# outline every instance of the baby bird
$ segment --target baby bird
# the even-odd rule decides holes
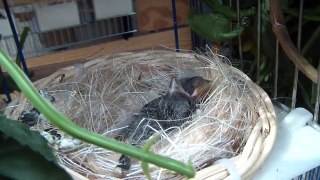
[[[195,102],[197,104],[204,100],[208,94],[209,91],[211,86],[210,81],[203,78],[204,77],[198,76],[193,76],[195,77],[183,78],[179,80],[182,87],[191,97],[191,100]]]
[[[155,99],[150,102],[143,107],[138,114],[134,115],[130,120],[131,121],[129,125],[125,130],[124,136],[124,140],[132,144],[139,145],[141,141],[148,139],[153,133],[154,135],[154,130],[146,128],[147,124],[157,130],[160,130],[160,126],[164,129],[168,128],[172,126],[179,126],[195,111],[196,107],[195,102],[191,101],[191,96],[186,92],[184,90],[178,81],[173,77],[170,84],[168,92],[165,95]]]
[[[200,102],[208,92],[210,87],[210,81],[206,80],[199,76],[197,76],[190,78],[183,78],[178,81],[174,76],[171,80],[168,92],[165,95],[155,99],[143,106],[139,113],[131,117],[129,126],[120,133],[117,139],[122,139],[129,143],[137,146],[141,146],[145,140],[149,139],[155,132],[155,130],[159,131],[162,129],[166,129],[175,126],[179,127],[185,122],[190,119],[192,115],[196,110],[196,104]],[[120,170],[129,170],[131,163],[131,159],[123,154],[119,159],[120,165],[116,166],[122,169]]]

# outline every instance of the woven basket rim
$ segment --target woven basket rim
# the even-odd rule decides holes
[[[257,123],[253,129],[249,138],[244,147],[244,150],[238,155],[229,160],[235,165],[239,175],[243,178],[250,178],[254,173],[262,164],[271,150],[274,143],[277,131],[276,124],[276,115],[270,98],[264,90],[253,82],[249,77],[239,70],[233,67],[232,66],[232,71],[242,75],[252,86],[252,89],[256,97],[262,99],[261,107],[258,109],[258,113],[262,120]],[[115,55],[109,55],[93,60],[87,62],[83,64],[83,68],[94,68],[102,65],[108,61],[108,57],[116,58],[126,56],[130,56],[133,58],[157,52],[158,53],[166,53],[165,55],[171,56],[173,55],[177,57],[187,57],[194,56],[194,53],[183,52],[183,53],[174,52],[166,50],[151,50],[149,51],[120,53]],[[63,78],[71,77],[75,75],[75,66],[70,66],[61,69],[46,77],[36,81],[34,84],[38,89],[43,89],[48,83],[58,83]],[[231,177],[227,169],[220,164],[214,164],[206,168],[197,171],[195,179],[203,179],[207,178],[214,179],[227,179]],[[22,107],[27,103],[27,99],[22,95],[10,103],[5,111],[5,115],[9,117],[16,116],[11,113],[17,108],[21,108],[20,106],[16,107],[17,104],[23,105]],[[226,63],[222,65],[229,66]],[[79,179],[81,175],[75,178]],[[72,171],[70,168],[68,171]]]

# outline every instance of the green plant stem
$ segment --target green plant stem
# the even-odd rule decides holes
[[[138,159],[144,162],[152,163],[156,165],[176,172],[182,175],[184,175],[190,178],[195,176],[195,171],[193,167],[189,165],[187,166],[180,162],[176,160],[155,154],[150,152],[146,152],[138,148],[97,134],[86,130],[76,125],[57,111],[52,104],[51,104],[41,96],[37,90],[30,81],[20,69],[16,64],[14,64],[0,49],[0,63],[7,71],[19,87],[24,94],[41,113],[56,126],[61,130],[69,134],[74,137],[89,143],[91,143],[100,147],[121,153]]]
[[[151,147],[156,141],[157,140],[159,139],[160,135],[160,133],[158,133],[145,143],[143,147],[142,148],[143,151],[145,152],[149,152],[149,150]],[[143,171],[145,175],[147,180],[151,180],[152,179],[150,174],[149,165],[149,164],[145,162],[141,162],[141,166]]]
[[[305,45],[302,49],[301,53],[302,55],[306,55],[307,51],[309,50],[314,42],[314,41],[318,39],[320,34],[320,26],[318,26],[316,30],[308,40]]]
[[[30,28],[29,27],[25,27],[24,26],[23,31],[20,37],[19,44],[21,49],[23,49],[24,45],[25,42],[29,31],[30,31]],[[21,62],[19,54],[17,54],[16,57],[16,63],[21,69]]]
[[[284,12],[289,14],[295,17],[299,17],[299,13],[298,13],[299,11],[298,10],[290,9],[286,7],[283,7]],[[303,17],[303,19],[313,21],[320,21],[320,16],[307,14],[304,14]],[[315,11],[314,13],[316,13]]]
[[[307,91],[301,83],[302,82],[298,81],[298,85],[301,91],[302,97],[304,98],[302,98],[304,102],[305,102],[309,109],[314,109],[314,106],[311,104],[309,95]]]

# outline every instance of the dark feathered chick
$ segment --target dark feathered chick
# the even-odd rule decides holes
[[[128,127],[125,131],[124,135],[124,139],[128,142],[139,145],[141,141],[148,139],[155,131],[145,126],[148,125],[157,130],[160,130],[161,128],[166,129],[173,126],[181,126],[192,114],[196,109],[196,104],[203,100],[207,94],[210,88],[210,81],[205,79],[200,76],[195,76],[188,78],[183,78],[178,81],[175,77],[172,78],[167,92],[165,95],[155,99],[150,102],[143,107],[138,114],[134,115],[130,120],[131,121]]]
[[[172,78],[168,91],[165,95],[155,99],[150,102],[143,107],[138,114],[134,115],[130,120],[130,124],[125,130],[123,138],[128,142],[132,144],[140,145],[141,142],[149,138],[154,133],[153,129],[160,130],[161,128],[166,129],[173,126],[179,126],[183,124],[192,114],[196,109],[196,104],[191,98],[190,94],[185,91],[180,83],[176,78]]]
[[[206,80],[199,76],[194,77],[181,79],[178,81],[174,76],[171,80],[168,92],[164,95],[151,101],[142,108],[139,113],[131,117],[129,126],[120,133],[120,136],[127,142],[141,147],[143,141],[151,137],[155,132],[154,130],[158,130],[165,129],[175,126],[180,126],[189,119],[191,115],[195,112],[196,108],[196,103],[200,102],[208,92],[210,87],[210,81]],[[129,157],[122,155],[120,159],[119,158],[120,165],[116,166],[124,170],[130,170],[131,159]]]
[[[207,80],[200,76],[196,76],[192,77],[179,79],[182,87],[191,97],[190,97],[192,101],[193,101],[197,104],[199,103],[206,98],[209,92],[211,85],[209,80]]]

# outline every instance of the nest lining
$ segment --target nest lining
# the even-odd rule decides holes
[[[114,137],[119,130],[127,125],[127,120],[132,114],[137,113],[142,106],[166,92],[172,76],[180,78],[196,76],[201,76],[211,81],[211,90],[208,98],[198,106],[197,112],[193,114],[192,120],[187,122],[181,127],[173,127],[168,130],[163,130],[161,138],[152,148],[153,152],[187,163],[190,158],[196,169],[200,169],[221,158],[229,158],[235,156],[241,152],[254,126],[260,118],[257,112],[261,100],[256,97],[252,91],[252,82],[245,77],[228,64],[227,60],[220,56],[212,53],[201,55],[186,53],[177,53],[169,51],[148,51],[135,53],[124,53],[119,55],[103,57],[85,64],[78,64],[62,73],[58,73],[53,79],[44,79],[38,82],[38,88],[42,88],[47,95],[55,98],[53,103],[58,110],[77,124],[87,129],[109,137]],[[59,132],[42,117],[32,128],[39,131],[49,129],[60,133],[60,140],[52,140],[51,144],[58,149],[57,154],[64,165],[92,179],[114,177],[113,168],[118,164],[119,154],[95,146],[80,142]],[[166,170],[150,165],[152,178],[170,178],[174,177],[180,179],[181,177]],[[139,161],[134,161],[130,170],[127,175],[126,179],[135,179],[144,178]],[[25,111],[33,109],[26,99],[21,105]],[[61,143],[62,139],[67,139],[65,143]]]

